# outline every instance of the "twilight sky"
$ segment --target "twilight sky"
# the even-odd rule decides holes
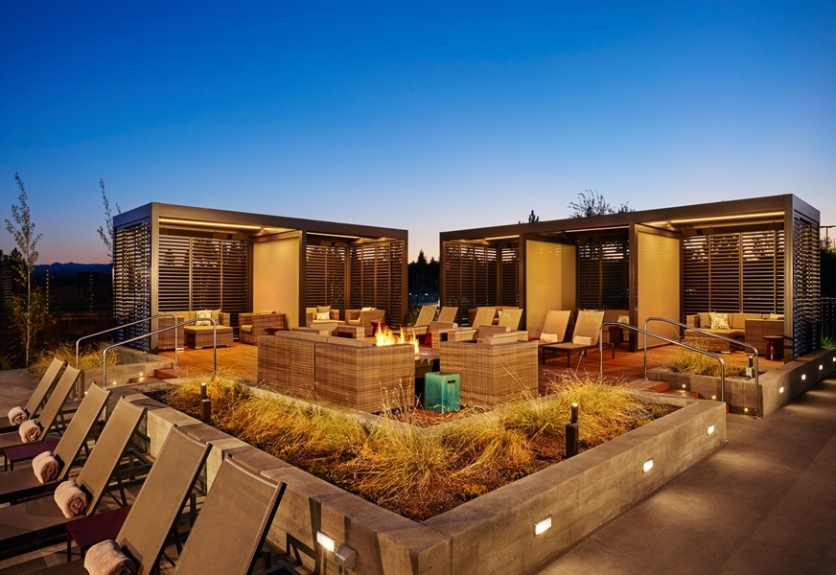
[[[109,200],[127,210],[152,201],[408,229],[411,261],[419,251],[438,257],[438,232],[525,221],[532,208],[544,220],[568,217],[568,203],[586,188],[596,190],[615,206],[626,202],[636,210],[793,192],[822,212],[822,226],[836,223],[836,2],[378,2],[0,1],[0,222],[10,217],[18,196],[14,172],[24,180],[40,240],[40,262],[107,262],[106,251],[95,229],[105,222],[98,180],[105,179]],[[15,243],[2,225],[0,251],[11,252]]]

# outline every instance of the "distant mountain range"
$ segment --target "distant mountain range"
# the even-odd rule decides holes
[[[45,276],[47,268],[51,277],[68,276],[73,277],[80,273],[87,273],[92,270],[95,273],[100,273],[111,274],[112,264],[86,264],[70,262],[66,263],[57,263],[36,265],[33,273],[36,276]]]

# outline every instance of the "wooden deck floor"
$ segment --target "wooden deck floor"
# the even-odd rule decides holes
[[[565,355],[549,356],[544,364],[540,364],[539,376],[541,392],[545,391],[553,381],[562,377],[583,377],[588,374],[593,377],[597,378],[599,367],[599,356],[597,350],[593,350],[583,357],[572,355],[572,367],[567,369]],[[257,346],[237,342],[231,347],[222,347],[217,349],[217,361],[218,369],[231,373],[246,381],[255,381],[257,377]],[[625,382],[641,379],[643,375],[643,352],[629,352],[626,345],[616,346],[616,354],[613,360],[609,350],[605,350],[603,367],[605,379]],[[213,371],[213,354],[211,349],[195,350],[188,348],[178,353],[178,365],[184,377],[207,375]],[[667,365],[677,348],[671,345],[648,349],[648,368],[661,367]],[[762,372],[784,364],[779,361],[770,361],[759,357],[759,365]],[[745,355],[739,351],[729,357],[738,357],[740,362],[745,362]],[[158,354],[164,357],[173,358],[174,351]]]

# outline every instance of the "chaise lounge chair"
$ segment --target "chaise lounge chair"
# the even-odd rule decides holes
[[[89,497],[89,502],[83,515],[66,518],[56,503],[53,494],[42,495],[8,507],[0,508],[0,558],[17,555],[39,545],[47,544],[51,538],[64,533],[67,523],[79,517],[93,515],[119,462],[145,411],[144,407],[135,406],[123,398],[117,404],[95,446],[75,481]]]
[[[21,467],[0,473],[0,503],[6,503],[54,491],[58,484],[67,479],[70,470],[108,398],[111,392],[93,384],[82,401],[76,413],[54,449],[54,455],[61,466],[57,480],[42,483],[39,481],[31,467]]]
[[[519,325],[521,321],[522,315],[524,310],[521,308],[507,308],[499,312],[499,319],[497,325],[506,327],[511,331],[515,331],[519,329]]]
[[[549,350],[557,352],[566,352],[567,356],[567,367],[571,367],[571,355],[573,352],[584,353],[587,349],[599,348],[599,339],[600,329],[603,322],[604,311],[579,310],[577,321],[574,328],[571,342],[547,344],[542,346],[543,354],[543,361],[545,361],[545,351]],[[615,358],[615,347],[613,343],[606,343],[602,345],[610,346],[612,353],[612,357]]]
[[[176,565],[174,575],[203,575],[208,572],[230,575],[247,575],[251,571],[285,491],[286,486],[283,482],[277,485],[262,477],[251,473],[227,456],[221,465]]]
[[[35,420],[41,429],[37,441],[43,441],[55,423],[57,417],[70,392],[73,388],[81,371],[67,365],[64,371],[40,414]],[[23,441],[18,431],[0,434],[0,454],[4,453],[6,448],[33,443]]]
[[[456,316],[458,312],[458,306],[443,306],[440,312],[436,321],[442,323],[455,323]]]
[[[412,333],[418,336],[424,335],[428,332],[430,324],[432,323],[438,306],[436,305],[423,305],[421,309],[414,325],[407,326],[404,328],[408,333]]]
[[[211,449],[211,445],[191,438],[175,426],[170,431],[152,467],[115,540],[122,552],[135,562],[137,575],[147,575],[154,573],[163,551],[166,540],[182,510]],[[60,564],[38,573],[48,575],[87,575],[84,560],[80,559],[70,563]],[[214,567],[207,567],[207,572],[215,572]]]
[[[42,377],[23,409],[29,414],[28,419],[35,418],[49,391],[58,379],[61,372],[66,366],[67,362],[54,358],[47,370]],[[0,418],[0,434],[11,432],[16,430],[19,426],[12,423],[6,415]]]

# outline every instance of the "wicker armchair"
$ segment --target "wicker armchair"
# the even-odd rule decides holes
[[[386,310],[370,309],[372,310],[345,310],[346,324],[364,327],[365,333],[369,336],[374,334],[374,327],[373,322],[385,322],[385,318]]]
[[[273,312],[274,313],[243,313],[239,314],[240,329],[239,330],[239,342],[253,345],[257,345],[258,337],[264,335],[270,335],[277,330],[286,329],[286,321],[285,314]]]

